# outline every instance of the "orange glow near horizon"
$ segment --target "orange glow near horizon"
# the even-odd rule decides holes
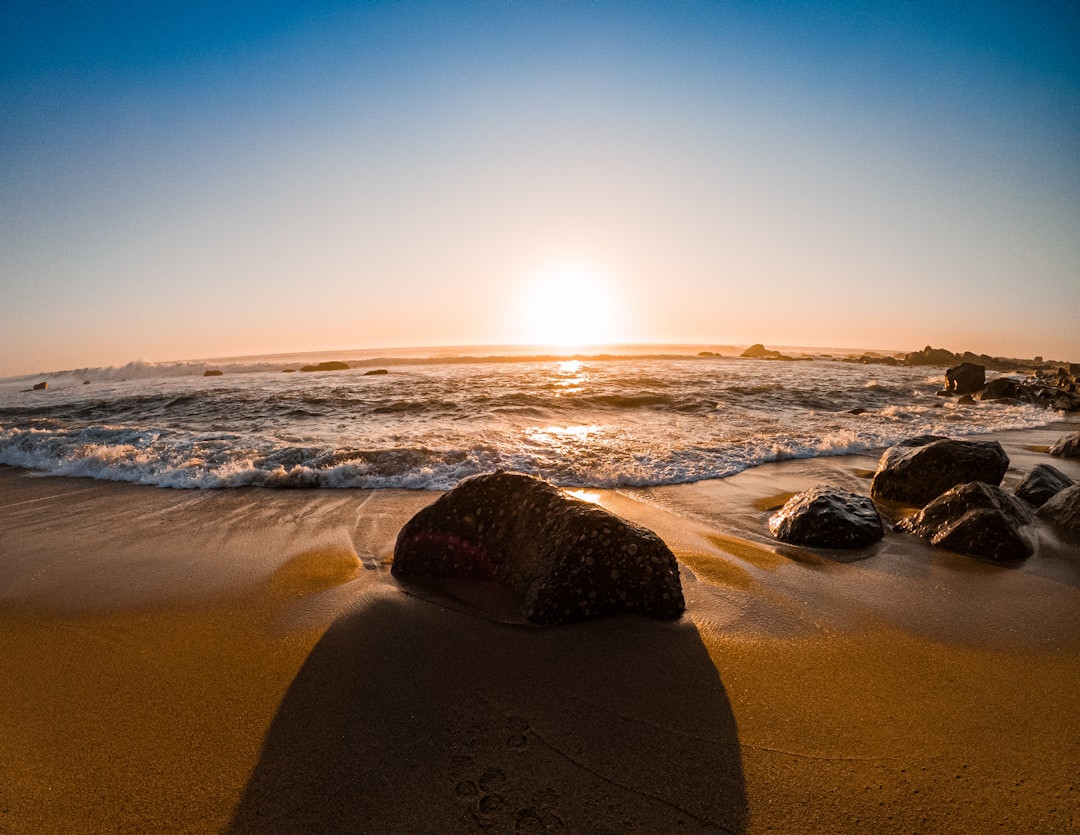
[[[620,325],[618,314],[618,301],[606,275],[591,265],[575,262],[549,264],[533,272],[527,279],[521,294],[519,316],[523,341],[529,344],[562,348],[573,348],[617,342]]]

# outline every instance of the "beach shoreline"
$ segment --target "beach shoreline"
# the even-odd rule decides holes
[[[867,493],[875,453],[774,462],[717,481],[649,488],[589,489],[587,498],[660,534],[679,559],[688,611],[676,625],[630,618],[544,630],[517,623],[494,589],[425,594],[401,587],[388,574],[400,525],[440,494],[405,490],[175,490],[0,470],[0,654],[9,673],[0,687],[0,713],[19,718],[0,731],[0,831],[336,831],[561,831],[932,832],[1063,832],[1080,825],[1080,787],[1074,777],[1080,733],[1080,558],[1077,547],[1040,523],[1038,553],[1018,566],[1002,567],[933,549],[916,538],[890,531],[881,543],[850,555],[788,547],[771,539],[764,521],[787,495],[823,482]],[[978,437],[1001,440],[1012,461],[1005,487],[1042,460],[1080,481],[1080,463],[1047,458],[1046,447],[1078,424],[1067,422]]]

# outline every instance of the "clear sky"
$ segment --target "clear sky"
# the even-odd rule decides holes
[[[928,343],[958,351],[1080,360],[1080,4],[1073,2],[612,2],[152,2],[3,0],[0,17],[0,376],[128,362],[344,348],[600,341],[919,348]]]

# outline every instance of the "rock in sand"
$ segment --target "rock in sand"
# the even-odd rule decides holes
[[[668,619],[679,617],[685,607],[677,562],[665,543],[654,533],[592,504],[571,498],[543,480],[530,476],[500,471],[468,478],[415,516],[400,530],[395,546],[392,574],[399,578],[464,578],[497,582],[523,595],[522,615],[534,623],[559,623],[630,612]]]
[[[1075,458],[1080,457],[1080,432],[1060,437],[1050,450],[1050,455],[1065,458]]]
[[[1039,507],[1059,492],[1073,485],[1073,480],[1049,464],[1039,464],[1029,471],[1015,491],[1017,496],[1035,507]]]
[[[923,436],[904,441],[890,448],[882,455],[871,485],[871,494],[874,498],[894,500],[920,508],[958,484],[975,481],[996,485],[1000,484],[1010,461],[998,441],[961,441],[931,436]]]
[[[970,482],[952,488],[931,502],[919,512],[901,521],[896,528],[930,540],[933,545],[963,554],[999,561],[1016,561],[1030,556],[1035,550],[1033,538],[1023,528],[1034,521],[1030,513],[1014,498],[998,486],[979,482]]]
[[[1039,517],[1046,519],[1074,538],[1080,538],[1080,483],[1058,493],[1044,503],[1038,511]]]
[[[793,544],[815,547],[836,548],[861,548],[883,538],[884,530],[875,506],[871,499],[832,487],[818,486],[792,497],[769,521],[769,529],[777,539]]]

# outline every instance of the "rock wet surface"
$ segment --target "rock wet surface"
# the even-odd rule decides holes
[[[1009,458],[997,441],[962,441],[930,436],[909,439],[891,447],[882,455],[871,485],[871,494],[874,498],[887,499],[922,507],[956,485],[974,481],[995,485],[999,485],[1009,465]]]
[[[769,521],[770,532],[779,540],[792,544],[831,548],[859,548],[872,544],[883,537],[884,529],[872,500],[841,489],[824,486],[819,486],[792,497]]]
[[[973,482],[954,487],[931,502],[918,513],[901,521],[896,528],[929,540],[934,545],[963,554],[999,561],[1011,561],[1023,559],[1034,553],[1035,544],[1030,534],[1022,528],[1035,521],[1021,503],[998,486],[977,482]]]
[[[1050,450],[1050,454],[1057,457],[1068,458],[1080,458],[1080,432],[1061,437]]]
[[[1080,538],[1080,483],[1058,493],[1042,505],[1038,512],[1039,516],[1049,521],[1072,538]]]
[[[522,615],[534,623],[561,623],[620,613],[638,613],[659,618],[677,618],[685,608],[678,565],[672,552],[656,534],[592,504],[571,498],[539,478],[502,471],[468,478],[412,518],[400,531],[395,545],[392,572],[396,578],[458,578],[498,582],[523,596]]]
[[[1015,491],[1017,496],[1035,507],[1039,507],[1059,492],[1073,485],[1073,481],[1058,469],[1048,464],[1039,464],[1032,468],[1017,487]]]

